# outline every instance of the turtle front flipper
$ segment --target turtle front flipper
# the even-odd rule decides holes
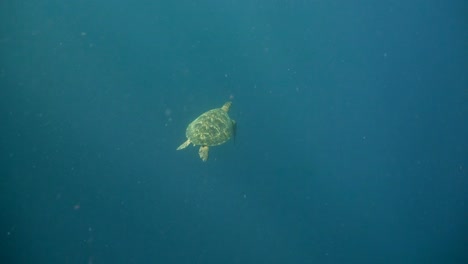
[[[208,158],[209,151],[209,147],[207,146],[201,146],[199,150],[199,155],[202,160],[203,161],[205,162]]]
[[[187,139],[186,141],[177,148],[177,150],[180,150],[185,148],[190,145],[191,142],[190,139]]]
[[[232,122],[232,135],[234,143],[235,145],[236,139],[237,127],[237,123],[233,120],[231,120]]]

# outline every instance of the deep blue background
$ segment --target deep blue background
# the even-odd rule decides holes
[[[467,1],[312,1],[276,0],[250,1],[101,1],[97,0],[45,1],[0,1],[0,237],[1,263],[467,263],[468,227],[468,42]],[[201,113],[233,99],[230,115],[238,122],[237,140],[211,149],[209,162],[201,162],[194,147],[178,151],[174,150],[185,140],[185,126]]]

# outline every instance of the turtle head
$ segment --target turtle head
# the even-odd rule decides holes
[[[229,101],[227,102],[223,105],[221,109],[226,112],[228,112],[232,103],[232,102]]]

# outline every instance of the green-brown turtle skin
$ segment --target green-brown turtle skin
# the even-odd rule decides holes
[[[192,143],[195,146],[200,145],[199,154],[200,158],[205,162],[208,158],[209,146],[216,146],[224,143],[230,139],[235,133],[235,128],[236,124],[234,120],[230,119],[228,112],[232,103],[227,101],[222,107],[210,110],[201,115],[189,124],[186,130],[186,134],[187,140],[176,149],[179,150],[184,149]]]

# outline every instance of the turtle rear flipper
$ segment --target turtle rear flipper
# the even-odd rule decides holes
[[[202,160],[203,161],[207,161],[209,152],[209,147],[207,146],[201,146],[199,150],[199,155]]]
[[[180,150],[185,148],[190,145],[191,142],[189,138],[188,140],[187,140],[176,149],[179,150]]]

